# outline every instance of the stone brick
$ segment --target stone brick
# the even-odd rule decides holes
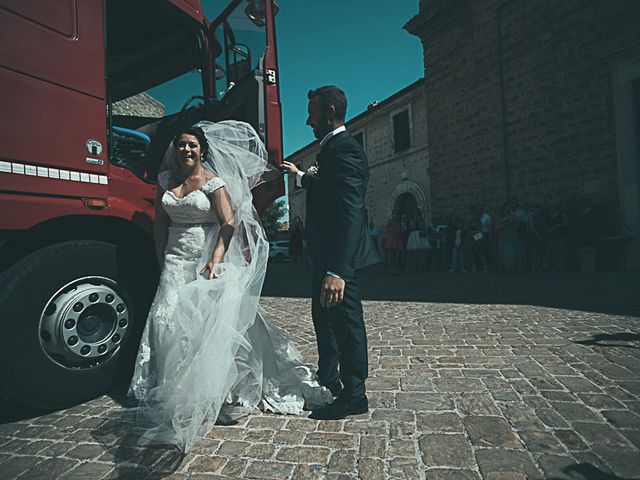
[[[288,462],[311,464],[320,464],[324,465],[329,457],[330,451],[328,448],[320,447],[307,447],[300,446],[296,447],[283,447],[277,454],[275,459]]]
[[[453,401],[450,395],[435,393],[421,393],[416,392],[412,393],[400,393],[396,395],[396,404],[398,408],[405,409],[410,409],[416,411],[449,410],[453,410]]]
[[[505,479],[522,479],[531,480],[544,478],[533,463],[526,451],[493,449],[483,449],[476,451],[476,456],[479,468],[484,478]]]
[[[50,478],[54,479],[66,473],[77,465],[79,462],[73,460],[58,458],[50,458],[38,463],[27,470],[20,478],[26,480],[40,480],[44,478]]]
[[[289,477],[293,473],[294,466],[290,464],[271,462],[255,461],[250,464],[246,472],[247,477],[254,478],[269,479],[278,480]]]
[[[360,455],[366,457],[382,457],[385,455],[386,445],[386,441],[385,437],[377,436],[361,436],[360,439]]]
[[[221,456],[211,456],[201,455],[203,456],[198,456],[189,464],[188,469],[189,472],[199,472],[197,473],[208,472],[214,473],[217,471],[226,463],[227,459]]]
[[[507,421],[500,417],[482,416],[468,416],[463,418],[463,422],[472,443],[477,446],[484,447],[492,447],[521,448],[522,446],[520,442],[513,433]]]
[[[328,467],[330,472],[351,472],[355,469],[356,463],[356,456],[354,451],[348,450],[336,450],[331,456]]]
[[[381,459],[362,457],[358,459],[358,469],[359,477],[363,479],[380,480],[385,480],[384,464]]]
[[[471,447],[463,435],[457,434],[428,434],[421,437],[419,443],[423,461],[427,465],[431,467],[440,466],[462,468],[472,468],[475,464]]]
[[[480,480],[481,478],[477,473],[471,470],[451,469],[445,469],[437,468],[427,470],[426,475],[426,480]]]
[[[353,435],[342,433],[332,433],[312,432],[307,435],[304,441],[305,445],[310,445],[325,446],[331,448],[355,448],[357,443],[357,437]]]
[[[420,413],[416,415],[417,430],[424,432],[434,432],[438,433],[447,432],[463,432],[463,427],[460,418],[456,412],[445,412],[443,413]]]
[[[113,470],[113,466],[107,464],[91,462],[79,464],[81,465],[68,472],[61,477],[62,480],[86,480],[90,479],[94,480],[101,479]]]

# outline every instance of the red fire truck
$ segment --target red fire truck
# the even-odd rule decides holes
[[[209,0],[220,14],[213,20],[206,19],[200,0],[0,0],[0,391],[25,404],[43,408],[60,408],[106,393],[129,379],[146,316],[157,282],[158,273],[151,234],[157,173],[166,149],[177,128],[204,120],[238,119],[250,122],[264,137],[272,163],[282,162],[281,120],[274,18],[278,8],[274,0]],[[254,191],[255,204],[259,211],[285,192],[281,178]]]

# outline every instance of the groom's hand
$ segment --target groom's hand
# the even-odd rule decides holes
[[[295,175],[300,171],[295,164],[291,163],[292,162],[283,161],[281,167],[283,169],[289,172],[290,174]]]
[[[320,295],[320,302],[322,307],[331,308],[343,302],[344,298],[345,281],[341,278],[330,275],[325,275],[322,283]]]

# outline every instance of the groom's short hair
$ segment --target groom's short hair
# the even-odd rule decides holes
[[[343,90],[336,86],[331,85],[329,86],[323,86],[308,92],[308,99],[310,100],[317,97],[323,108],[328,108],[329,106],[333,106],[335,110],[336,119],[342,121],[345,119],[347,107],[347,100]]]

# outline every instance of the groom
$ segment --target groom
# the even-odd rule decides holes
[[[362,306],[355,268],[371,262],[373,245],[366,232],[364,199],[368,178],[368,163],[362,147],[346,130],[344,125],[347,103],[344,92],[336,86],[325,86],[308,92],[308,122],[321,146],[315,173],[302,173],[290,162],[283,162],[283,168],[296,175],[296,184],[307,189],[306,224],[312,264],[312,316],[316,334],[319,357],[318,376],[321,384],[327,387],[337,399],[328,405],[313,411],[309,418],[325,420],[344,418],[349,415],[368,412],[368,401],[364,391],[368,370],[367,343]]]

